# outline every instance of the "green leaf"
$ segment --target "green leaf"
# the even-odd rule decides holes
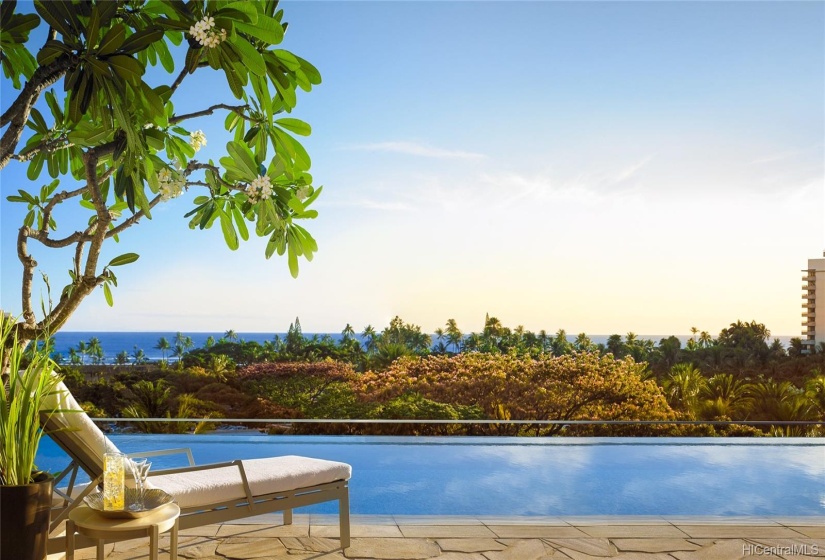
[[[39,201],[35,198],[29,193],[28,192],[18,188],[18,192],[23,199],[29,204],[33,205],[37,205]]]
[[[30,117],[34,125],[34,130],[39,133],[44,134],[48,132],[49,128],[45,120],[40,111],[35,108],[31,108]]]
[[[301,64],[295,55],[288,51],[283,49],[275,49],[272,51],[278,59],[291,71],[296,71],[301,68]]]
[[[154,43],[163,39],[164,34],[163,30],[156,28],[147,28],[133,34],[126,39],[119,49],[126,54],[133,54],[145,49]]]
[[[241,211],[237,207],[232,209],[232,214],[234,218],[241,238],[246,242],[249,238],[249,234],[245,219]]]
[[[229,142],[227,145],[227,150],[233,159],[235,164],[243,173],[246,179],[251,181],[258,176],[257,167],[251,152],[245,144],[237,142]]]
[[[98,47],[97,50],[98,55],[103,56],[113,53],[123,45],[125,37],[125,26],[119,23],[117,23],[105,34]]]
[[[145,70],[143,66],[138,60],[126,55],[116,55],[109,58],[108,62],[111,68],[123,79],[127,81],[134,82],[139,81]]]
[[[311,133],[311,126],[307,123],[301,120],[293,118],[282,118],[275,121],[275,124],[277,124],[283,128],[288,130],[296,134],[304,136],[309,136]]]
[[[158,41],[154,47],[162,66],[167,72],[172,73],[174,70],[174,60],[165,41]]]
[[[219,215],[223,235],[228,247],[232,250],[238,249],[239,245],[238,237],[233,226],[231,217],[224,212],[220,210]]]
[[[45,157],[42,152],[38,152],[32,159],[27,170],[27,178],[32,181],[37,179],[41,173],[43,165],[45,161]]]
[[[135,253],[126,253],[112,259],[108,264],[108,267],[120,266],[132,263],[139,259],[139,255]]]
[[[240,52],[244,66],[251,72],[258,76],[266,76],[266,66],[263,58],[260,52],[245,39],[241,37],[237,37],[231,41],[231,44]]]
[[[293,243],[288,244],[288,264],[291,276],[294,278],[297,278],[299,271],[298,261],[298,257],[296,249]]]
[[[257,7],[253,3],[242,1],[234,1],[236,2],[231,2],[225,5],[215,13],[215,17],[219,14],[223,15],[226,10],[232,10],[243,13],[252,24],[256,23],[261,16]]]
[[[237,31],[244,33],[271,45],[279,44],[283,41],[284,33],[282,25],[273,18],[259,13],[257,24],[249,24],[241,22],[236,22],[235,27]]]
[[[74,37],[74,31],[69,23],[63,19],[63,18],[55,8],[55,3],[41,0],[34,3],[35,8],[39,15],[52,27],[66,38]]]
[[[103,288],[105,299],[107,303],[110,307],[113,307],[113,297],[108,283],[104,283]]]

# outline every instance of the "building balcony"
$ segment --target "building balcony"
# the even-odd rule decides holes
[[[815,299],[816,295],[815,293],[809,292],[810,293],[803,294],[802,297],[803,299],[807,299],[811,300]]]
[[[802,317],[806,317],[813,318],[815,317],[815,312],[811,311],[803,311],[802,313]]]
[[[811,282],[815,282],[816,276],[815,278],[815,274],[807,274],[801,278],[804,281]]]
[[[809,301],[807,302],[802,304],[802,308],[813,309],[815,308],[815,304],[814,301]]]

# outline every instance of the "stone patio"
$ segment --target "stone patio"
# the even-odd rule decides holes
[[[620,517],[507,517],[501,518],[352,516],[352,546],[344,551],[339,548],[337,516],[296,515],[292,525],[284,526],[280,515],[261,516],[240,523],[213,525],[181,531],[177,557],[186,560],[411,560],[580,560],[611,558],[627,560],[732,560],[746,558],[779,558],[790,560],[825,558],[825,517],[796,518]],[[148,539],[139,539],[106,545],[106,560],[148,560]],[[94,558],[94,549],[85,549],[75,554],[78,560]],[[168,548],[168,535],[164,535],[161,544]],[[48,560],[60,560],[63,555],[51,555]],[[165,548],[160,558],[170,558]]]

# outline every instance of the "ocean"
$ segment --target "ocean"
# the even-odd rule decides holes
[[[113,363],[116,355],[123,351],[131,355],[136,349],[141,349],[150,361],[162,360],[163,356],[160,350],[156,349],[159,339],[164,338],[173,346],[176,333],[160,331],[142,332],[117,332],[61,331],[54,335],[55,343],[54,352],[67,358],[71,347],[77,349],[79,341],[86,343],[92,338],[97,338],[104,352],[105,363]],[[237,332],[238,340],[253,341],[262,344],[266,341],[273,341],[276,335],[283,339],[287,333]],[[225,332],[183,332],[183,335],[191,337],[196,349],[202,347],[211,335],[216,341],[224,336]],[[328,335],[336,342],[342,338],[341,333],[303,333],[307,339],[316,334],[320,337]],[[610,335],[588,335],[595,344],[605,344]],[[638,335],[638,339],[648,339],[656,342],[671,335]],[[784,347],[788,347],[791,336],[778,336]],[[677,335],[684,346],[691,335]],[[577,336],[567,335],[568,341],[573,342]],[[167,351],[167,358],[171,357],[171,352]]]

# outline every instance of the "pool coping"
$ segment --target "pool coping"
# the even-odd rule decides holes
[[[801,516],[720,516],[716,515],[674,516],[613,515],[573,516],[483,516],[441,515],[388,515],[350,514],[352,525],[368,525],[372,526],[389,525],[450,526],[493,525],[546,526],[595,526],[599,525],[644,526],[664,525],[679,526],[727,525],[760,527],[779,526],[825,526],[825,512],[820,516],[815,515]],[[294,514],[295,523],[304,523],[312,525],[338,526],[338,514]],[[224,524],[249,525],[280,525],[282,521],[282,513],[272,513],[228,522]]]

